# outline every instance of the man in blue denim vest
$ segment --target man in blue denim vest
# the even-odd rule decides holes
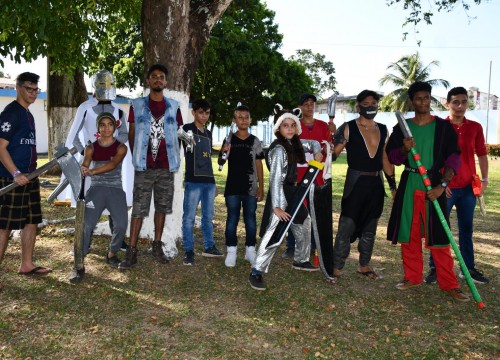
[[[160,64],[155,64],[149,68],[145,84],[151,89],[148,96],[133,100],[129,115],[129,143],[132,154],[134,168],[135,172],[133,198],[133,205],[130,224],[130,245],[125,258],[119,265],[119,269],[129,269],[137,263],[137,250],[136,245],[143,221],[143,218],[149,215],[152,194],[154,190],[154,204],[155,208],[154,225],[153,257],[161,263],[167,262],[163,252],[161,238],[165,222],[166,213],[171,215],[174,190],[174,174],[180,168],[180,150],[177,135],[178,127],[183,124],[178,102],[163,96],[163,91],[166,87],[167,68]]]

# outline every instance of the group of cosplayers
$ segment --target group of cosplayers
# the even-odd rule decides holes
[[[488,182],[488,164],[482,126],[465,118],[468,102],[467,91],[460,87],[449,91],[446,105],[451,113],[447,120],[431,115],[431,85],[416,81],[408,90],[408,95],[416,116],[405,120],[410,136],[397,125],[389,132],[386,126],[375,121],[380,95],[370,90],[364,90],[356,97],[358,117],[336,128],[332,120],[328,123],[314,118],[316,97],[308,92],[300,95],[297,109],[289,110],[276,104],[273,128],[276,139],[265,156],[258,139],[247,132],[251,121],[249,108],[239,105],[235,110],[234,121],[237,126],[233,140],[227,138],[220,155],[229,161],[231,191],[225,194],[230,231],[226,233],[227,255],[225,265],[231,267],[236,265],[236,220],[230,215],[243,206],[247,237],[245,258],[251,263],[250,284],[256,290],[267,289],[263,278],[278,247],[290,232],[284,257],[293,257],[292,267],[297,270],[314,271],[321,270],[328,284],[334,284],[344,276],[343,270],[352,244],[358,240],[359,261],[357,271],[361,276],[374,280],[383,277],[370,265],[378,222],[383,210],[385,193],[383,178],[387,180],[393,201],[387,236],[393,243],[401,243],[404,278],[396,287],[403,291],[424,282],[421,239],[431,253],[429,274],[425,279],[426,283],[438,282],[440,288],[458,301],[467,301],[470,297],[461,291],[454,271],[449,239],[430,203],[436,201],[448,223],[453,205],[457,210],[460,251],[473,282],[484,284],[489,281],[475,266],[472,236],[472,225],[476,196],[483,194]],[[204,246],[203,257],[224,257],[215,245],[211,226],[216,188],[211,164],[212,134],[204,127],[210,116],[210,104],[205,100],[193,100],[194,123],[184,125],[178,102],[163,95],[168,72],[165,66],[157,63],[149,68],[146,79],[150,94],[132,101],[128,117],[113,101],[116,96],[113,74],[103,69],[93,77],[94,97],[81,105],[70,129],[66,146],[75,148],[81,162],[78,177],[84,180],[78,187],[70,174],[64,173],[58,193],[69,183],[73,199],[81,198],[85,208],[77,222],[82,224],[80,243],[75,240],[75,266],[69,281],[81,282],[85,274],[83,259],[90,249],[92,233],[103,211],[109,212],[112,237],[105,259],[109,265],[126,271],[137,264],[137,242],[144,218],[149,215],[151,201],[154,196],[154,238],[152,244],[152,256],[161,263],[169,262],[161,246],[166,214],[171,214],[175,189],[173,177],[181,165],[180,142],[184,144],[186,168],[183,226],[185,254],[184,265],[194,265],[192,230],[196,208],[202,204]],[[37,74],[23,73],[16,80],[17,98],[0,113],[0,188],[15,186],[14,190],[2,194],[0,206],[0,263],[4,256],[12,229],[21,229],[21,263],[18,272],[24,275],[46,275],[53,269],[33,264],[33,254],[37,224],[42,221],[38,178],[29,176],[37,167],[36,139],[34,121],[29,109],[39,92]],[[345,149],[348,169],[346,174],[337,233],[333,239],[331,165]],[[270,170],[269,188],[260,233],[262,240],[256,249],[255,203],[264,198],[262,158]],[[429,189],[422,181],[419,166],[412,155],[416,152],[427,172]],[[474,154],[478,156],[481,175],[479,190],[474,193],[472,183],[477,179]],[[127,207],[132,207],[130,219],[130,245],[124,243],[128,222]],[[318,253],[319,267],[310,263],[311,243]],[[404,165],[404,170],[397,187],[394,170],[397,165]],[[234,185],[235,181],[247,184],[241,193]],[[126,250],[125,259],[117,258],[120,247]],[[238,174],[247,173],[245,180]]]

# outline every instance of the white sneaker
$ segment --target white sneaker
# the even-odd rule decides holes
[[[236,263],[237,253],[237,247],[235,246],[228,246],[227,249],[227,255],[225,261],[225,265],[228,267],[235,267]]]
[[[254,264],[256,256],[256,251],[255,246],[247,246],[246,249],[245,256],[245,260],[249,261],[252,265]]]

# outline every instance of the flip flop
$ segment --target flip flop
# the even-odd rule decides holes
[[[381,277],[378,274],[371,270],[363,272],[358,270],[357,273],[361,275],[365,276],[370,279],[378,279]]]
[[[38,266],[27,272],[18,272],[19,275],[30,276],[44,276],[52,272],[52,269],[50,269],[46,267],[40,266]]]
[[[334,276],[332,277],[325,277],[325,282],[330,285],[335,285],[337,281],[337,278],[339,278]]]

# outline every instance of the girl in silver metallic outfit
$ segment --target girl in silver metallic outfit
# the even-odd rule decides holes
[[[305,151],[314,153],[315,160],[322,161],[321,145],[316,140],[299,140],[301,129],[299,118],[300,110],[296,108],[292,111],[283,109],[281,105],[276,104],[274,111],[275,115],[273,128],[276,138],[270,146],[266,161],[270,171],[270,184],[260,230],[261,240],[249,279],[251,287],[257,290],[266,290],[262,274],[267,272],[272,259],[283,238],[279,242],[276,246],[266,248],[277,224],[281,221],[289,221],[292,215],[285,211],[287,205],[291,200],[297,188],[297,163],[305,163]],[[318,271],[317,267],[312,266],[309,261],[311,241],[311,219],[305,206],[301,203],[300,208],[293,219],[290,228],[297,240],[293,264],[293,268],[306,271]]]

